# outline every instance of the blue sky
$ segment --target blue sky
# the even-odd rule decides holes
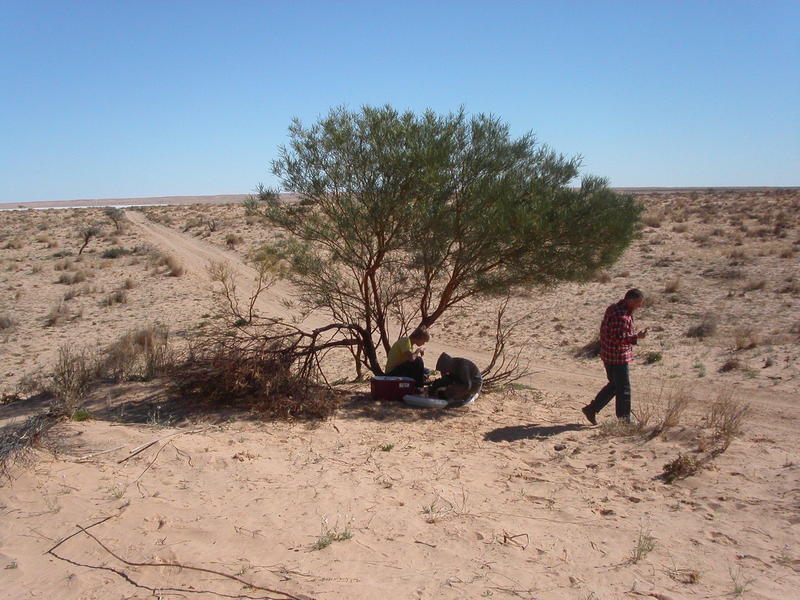
[[[336,2],[202,2],[49,2],[1,0],[0,11],[0,202],[250,192],[257,183],[277,184],[268,168],[293,116],[310,123],[336,105],[391,104],[400,109],[451,111],[463,105],[469,113],[489,112],[508,122],[516,135],[533,130],[539,139],[561,152],[584,156],[584,172],[608,177],[614,186],[800,186],[800,1],[615,2]]]

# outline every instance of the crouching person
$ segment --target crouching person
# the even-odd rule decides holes
[[[472,396],[480,391],[482,384],[482,378],[479,368],[471,361],[464,358],[452,357],[443,352],[438,359],[436,369],[441,373],[442,377],[431,384],[431,394],[448,400],[448,406],[463,406]]]
[[[414,379],[419,389],[425,384],[426,376],[426,371],[423,360],[424,350],[423,345],[429,341],[430,337],[426,327],[419,326],[409,336],[399,338],[391,348],[388,354],[385,372],[387,376],[409,377]]]

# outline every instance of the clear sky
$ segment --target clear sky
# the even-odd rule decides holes
[[[0,202],[142,196],[247,193],[258,183],[277,184],[268,168],[293,116],[310,123],[336,105],[391,104],[400,109],[451,111],[463,105],[469,113],[489,112],[508,122],[516,135],[529,131],[560,152],[584,156],[584,172],[608,177],[614,186],[800,186],[800,1],[635,1],[481,2],[429,0],[425,2],[263,1],[52,2],[0,0]]]

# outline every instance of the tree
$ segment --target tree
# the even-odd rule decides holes
[[[383,106],[351,111],[338,107],[308,128],[296,119],[289,128],[290,139],[271,166],[286,191],[296,194],[297,200],[284,201],[261,185],[247,207],[258,207],[268,223],[290,234],[278,249],[290,266],[290,275],[308,309],[326,309],[336,322],[357,324],[365,333],[356,358],[374,373],[381,373],[375,348],[390,349],[394,327],[403,331],[419,323],[431,327],[447,310],[474,297],[507,294],[518,288],[584,280],[616,261],[634,237],[641,209],[632,198],[609,190],[606,180],[585,175],[577,189],[569,186],[579,175],[580,157],[568,158],[537,142],[532,133],[512,138],[508,125],[487,114],[468,117],[463,110],[442,116],[428,110],[420,115]]]
[[[106,207],[103,212],[113,223],[117,232],[121,232],[121,224],[125,217],[125,213],[120,209],[116,207]]]
[[[79,232],[79,236],[83,243],[82,244],[77,255],[81,255],[84,250],[87,246],[93,237],[99,236],[100,232],[99,228],[93,226],[81,228]]]

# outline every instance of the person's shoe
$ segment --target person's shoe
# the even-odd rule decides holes
[[[596,416],[596,411],[595,413],[588,404],[581,409],[583,413],[589,422],[593,425],[597,425]]]
[[[630,415],[626,415],[624,416],[618,417],[618,420],[626,424],[631,424],[632,422],[631,417]]]

